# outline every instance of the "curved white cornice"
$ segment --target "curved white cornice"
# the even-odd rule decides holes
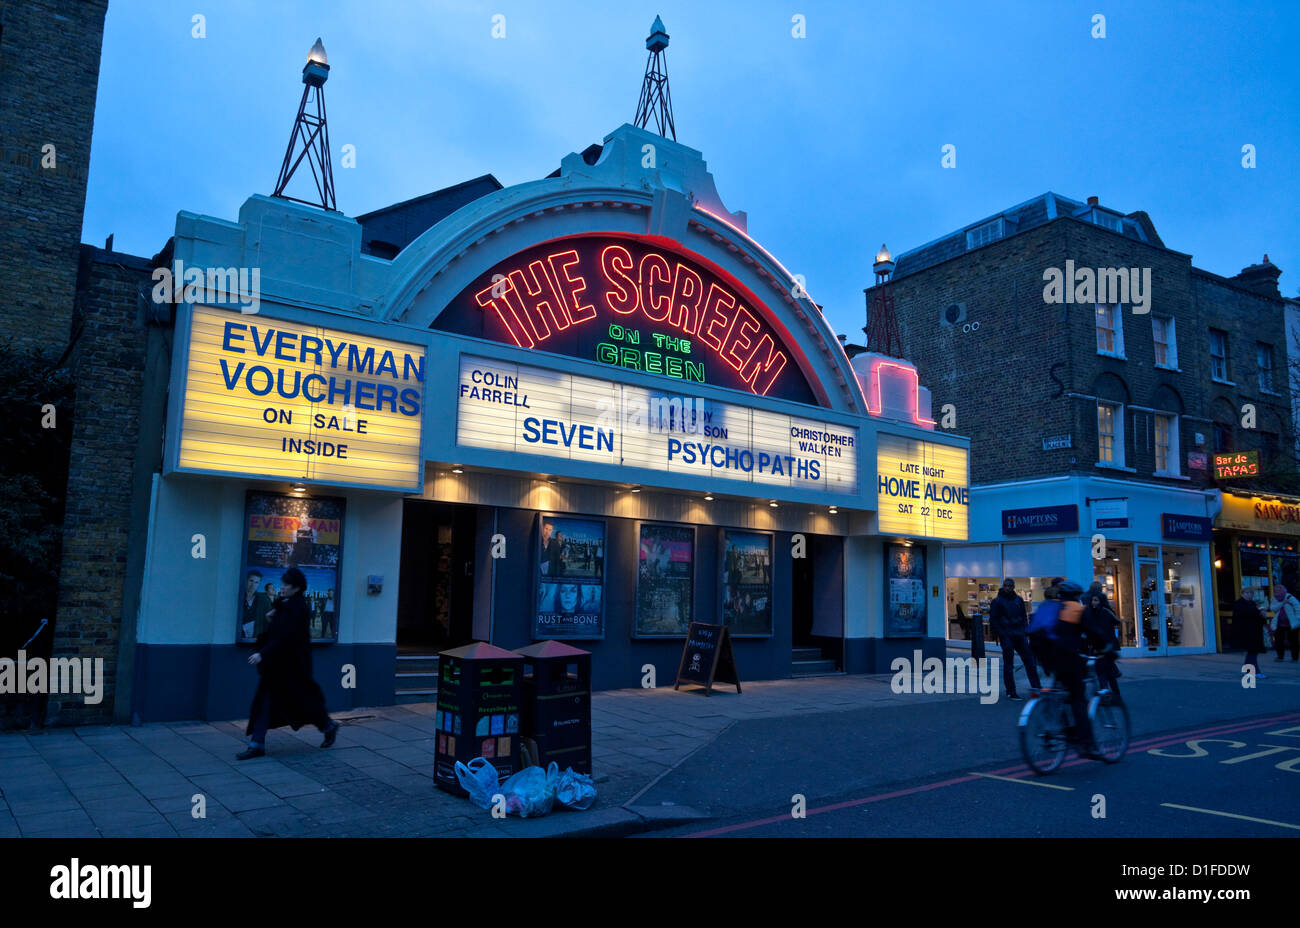
[[[864,414],[867,406],[845,353],[821,313],[780,263],[746,234],[746,214],[725,209],[699,152],[627,124],[607,136],[599,161],[590,166],[576,152],[563,159],[560,176],[514,185],[473,201],[427,230],[391,262],[388,286],[377,302],[377,318],[427,328],[446,305],[486,269],[536,243],[574,234],[604,231],[666,237],[724,268],[763,300],[775,318],[799,343],[812,369],[806,373],[822,387],[831,408]]]

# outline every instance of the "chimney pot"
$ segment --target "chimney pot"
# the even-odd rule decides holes
[[[1099,205],[1099,201],[1097,196],[1089,196],[1087,200],[1088,205],[1094,207]]]

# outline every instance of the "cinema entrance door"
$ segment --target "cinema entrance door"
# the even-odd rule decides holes
[[[404,501],[396,638],[397,649],[396,702],[432,700],[436,684],[436,655],[441,651],[465,645],[474,640],[475,540],[480,507],[413,499]]]

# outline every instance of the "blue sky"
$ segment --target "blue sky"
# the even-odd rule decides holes
[[[806,283],[834,327],[859,342],[872,257],[883,240],[897,254],[1050,189],[1081,201],[1091,194],[1119,211],[1147,210],[1168,247],[1191,254],[1195,265],[1228,276],[1268,254],[1283,270],[1282,293],[1295,296],[1300,285],[1300,83],[1293,63],[1300,4],[1035,0],[1028,2],[676,2],[430,2],[426,0],[193,0],[111,0],[106,22],[83,240],[97,245],[115,233],[115,249],[150,256],[166,243],[181,209],[232,219],[249,194],[271,193],[301,91],[300,70],[313,40],[321,35],[333,68],[326,89],[339,209],[352,216],[489,172],[508,185],[542,177],[634,115],[645,60],[644,39],[657,12],[672,36],[667,59],[679,141],[703,151],[727,207],[749,211],[749,232]],[[356,168],[338,167],[343,144],[356,145]],[[940,167],[944,144],[956,145],[957,168]],[[493,14],[505,15],[506,38],[491,38]],[[1256,146],[1257,168],[1241,167],[1244,144]],[[1095,13],[1105,15],[1106,38],[1091,37]],[[206,38],[192,37],[194,13],[205,16]],[[791,37],[795,14],[804,16],[807,38]]]

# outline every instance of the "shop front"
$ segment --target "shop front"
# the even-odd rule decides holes
[[[1273,614],[1273,590],[1280,585],[1293,592],[1300,590],[1300,498],[1272,494],[1258,495],[1249,491],[1227,488],[1222,491],[1222,507],[1214,523],[1214,564],[1220,632],[1217,643],[1221,650],[1234,650],[1232,628],[1234,603],[1243,594],[1254,601],[1269,619]]]
[[[358,221],[272,198],[252,197],[236,223],[181,213],[173,248],[186,267],[259,266],[263,290],[258,313],[201,303],[177,306],[164,470],[154,480],[131,702],[141,719],[236,718],[245,714],[254,681],[247,664],[284,568],[297,565],[307,576],[317,674],[332,709],[432,697],[439,651],[480,639],[510,649],[544,639],[564,639],[591,652],[595,688],[671,685],[691,621],[726,625],[744,679],[789,678],[796,652],[835,672],[882,672],[897,653],[943,654],[942,542],[967,539],[967,439],[934,432],[912,369],[891,360],[889,374],[856,369],[799,283],[745,232],[745,215],[726,211],[698,152],[627,125],[607,138],[597,160],[570,154],[557,176],[486,193],[434,224],[389,260],[363,253]],[[644,145],[658,146],[660,168],[644,167]]]
[[[1209,598],[1211,527],[1218,503],[1214,493],[1177,489],[1080,475],[973,488],[971,544],[949,546],[945,553],[945,601],[948,636],[954,647],[968,647],[977,623],[982,623],[989,642],[988,609],[1004,578],[1012,578],[1029,611],[1037,607],[1054,577],[1074,580],[1086,589],[1099,581],[1120,622],[1121,654],[1132,657],[1215,651],[1216,617]]]

